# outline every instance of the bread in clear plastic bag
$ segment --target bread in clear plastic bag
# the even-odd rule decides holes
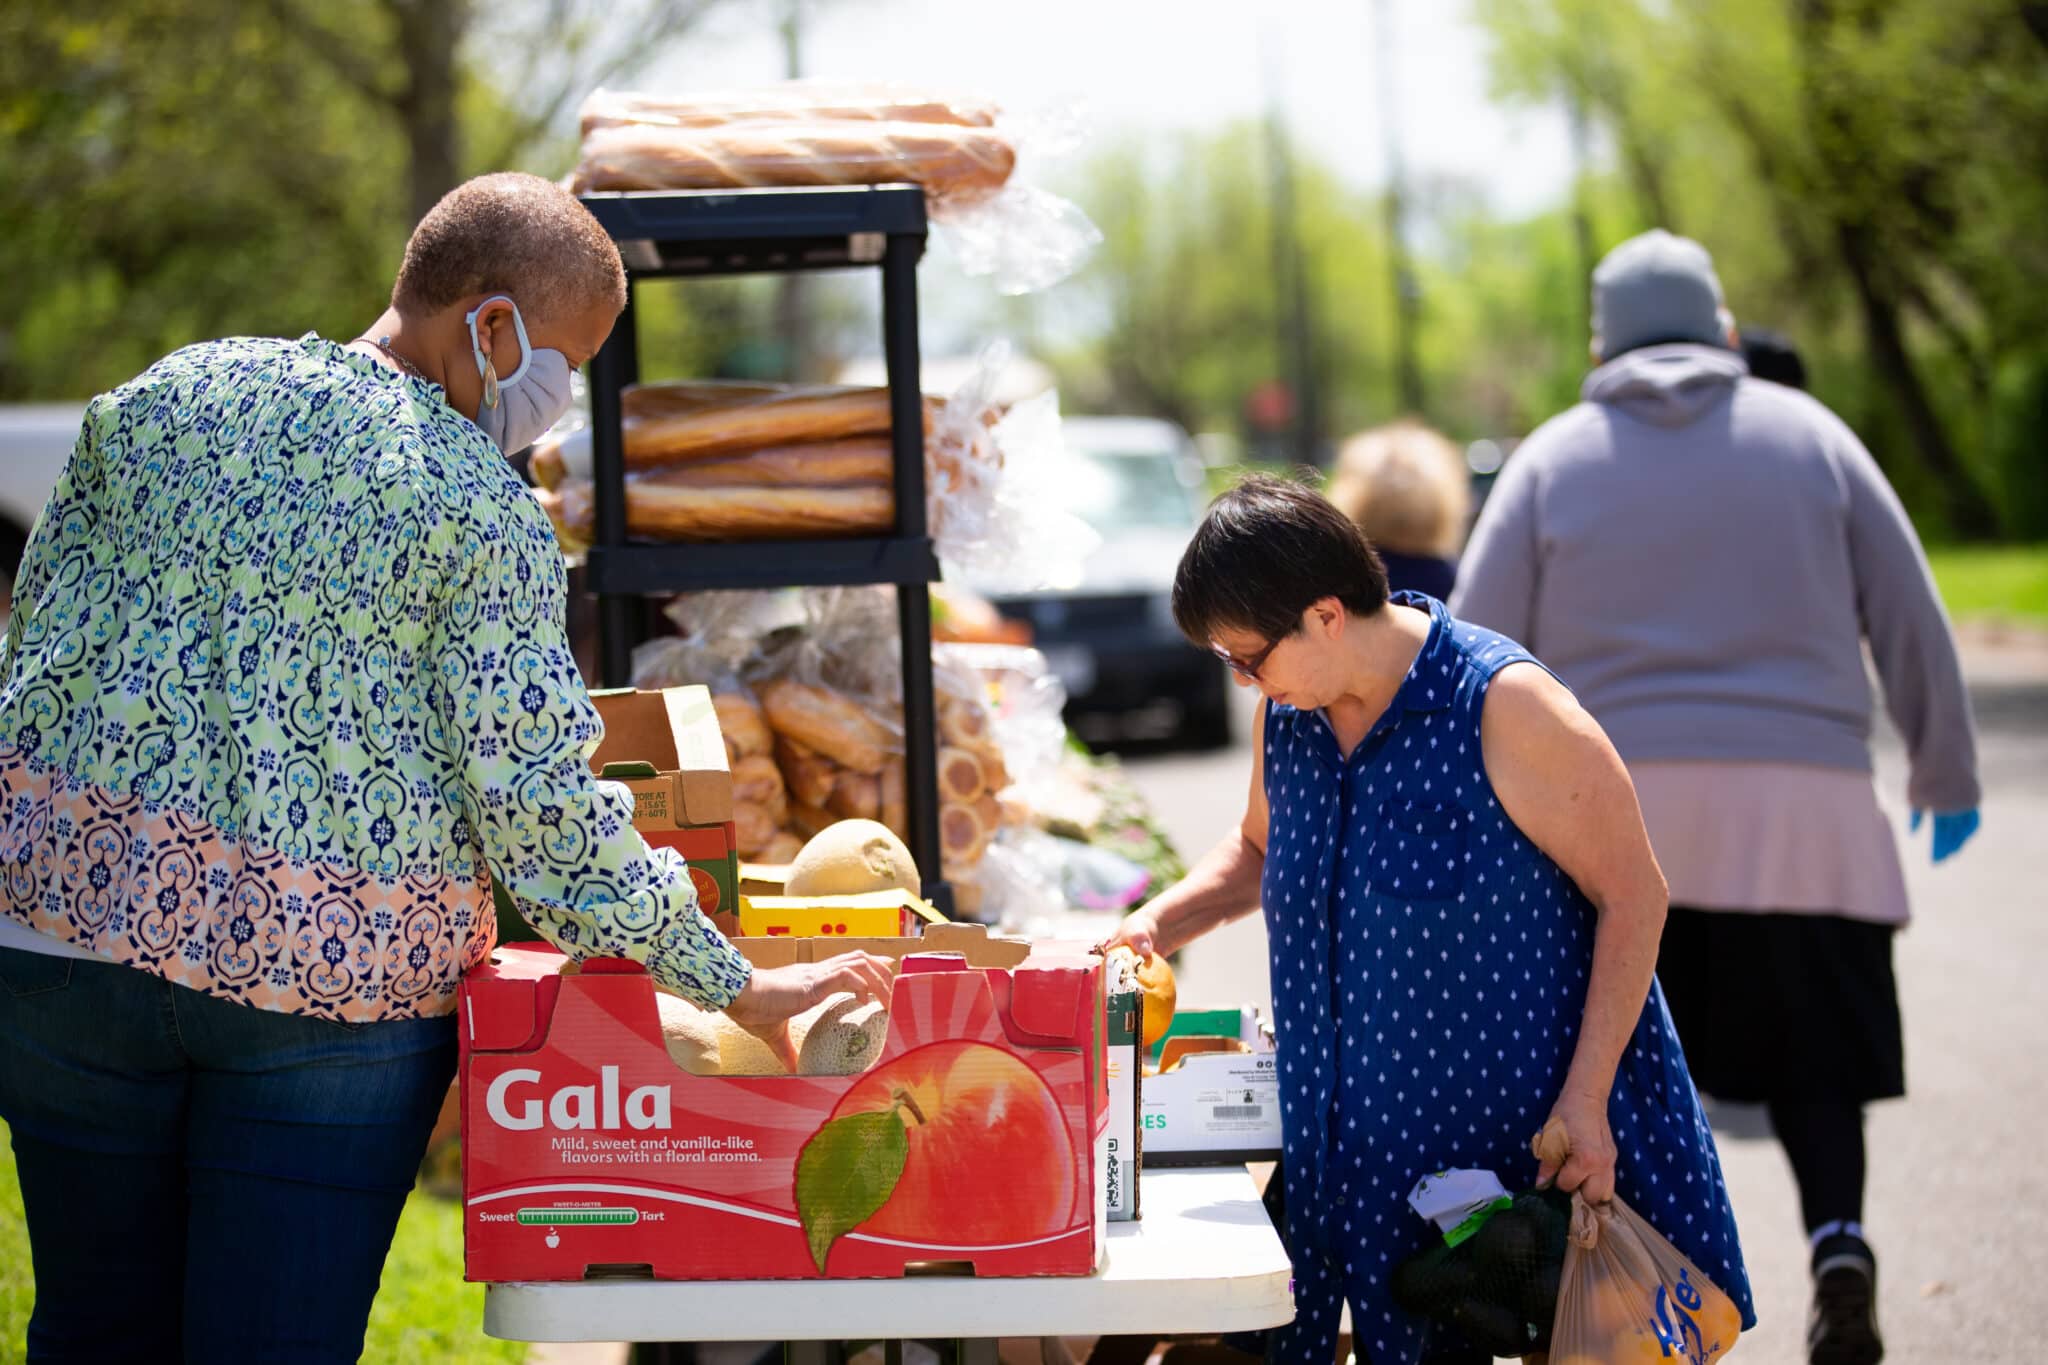
[[[812,79],[789,81],[765,88],[699,92],[674,96],[597,88],[579,109],[580,133],[586,136],[598,127],[632,123],[678,126],[714,126],[721,123],[830,120],[940,123],[984,127],[993,125],[1000,111],[992,101],[960,91],[942,91],[891,82],[853,82]]]
[[[1016,153],[1009,140],[992,128],[913,122],[855,122],[820,120],[811,122],[750,122],[701,127],[631,124],[600,126],[586,136],[571,188],[576,192],[915,184],[939,201],[960,201],[989,195],[1002,187],[1015,167]]]
[[[755,89],[675,95],[595,90],[582,107],[582,158],[567,182],[574,193],[785,186],[909,183],[925,188],[933,224],[968,275],[987,278],[1005,295],[1046,288],[1075,271],[1101,241],[1101,234],[1077,205],[1012,177],[1021,156],[1059,155],[1075,146],[1085,122],[1074,109],[1025,118],[1005,117],[993,102],[968,94],[882,84],[789,82]]]

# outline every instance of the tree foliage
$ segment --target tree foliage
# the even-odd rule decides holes
[[[2048,534],[2048,465],[2038,453],[2048,415],[2048,27],[2048,7],[1997,0],[1475,0],[1502,100],[1563,105],[1583,120],[1590,154],[1578,185],[1560,184],[1558,208],[1515,222],[1489,212],[1474,187],[1437,183],[1412,193],[1425,416],[1457,436],[1517,436],[1573,400],[1586,366],[1587,272],[1600,251],[1654,224],[1695,236],[1713,251],[1737,319],[1786,330],[1806,354],[1818,394],[1859,428],[1931,534]],[[1095,405],[1166,414],[1198,427],[1236,427],[1248,392],[1281,372],[1264,151],[1254,130],[1241,128],[1168,148],[1121,146],[1104,153],[1079,196],[1108,238],[1089,281],[1105,320],[1095,343],[1066,358],[1064,368]],[[1315,345],[1323,368],[1330,436],[1397,415],[1392,372],[1393,307],[1379,203],[1308,166],[1297,169],[1297,231],[1309,260]]]
[[[351,335],[380,311],[409,228],[433,201],[465,176],[507,167],[560,174],[574,150],[558,130],[568,109],[593,85],[627,78],[655,53],[688,33],[719,0],[545,0],[488,10],[468,0],[12,0],[0,10],[0,249],[0,399],[83,397],[122,381],[170,349],[200,338],[239,333]]]

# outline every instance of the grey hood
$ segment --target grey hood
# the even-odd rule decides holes
[[[1723,348],[1697,344],[1669,344],[1630,351],[1592,371],[1583,383],[1581,397],[1588,402],[1612,406],[1645,423],[1667,428],[1687,427],[1711,408],[1725,401],[1749,370],[1741,355]]]

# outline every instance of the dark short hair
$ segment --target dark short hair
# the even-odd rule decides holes
[[[1354,615],[1371,616],[1388,602],[1387,570],[1358,527],[1318,493],[1298,482],[1255,474],[1214,500],[1179,564],[1170,602],[1177,627],[1192,641],[1205,645],[1221,630],[1236,629],[1275,639],[1296,631],[1306,610],[1317,601],[1334,596]]]
[[[408,241],[391,300],[400,313],[415,315],[437,312],[461,300],[481,294],[504,293],[515,299],[527,320],[561,318],[604,300],[622,308],[626,297],[623,265],[615,243],[582,204],[559,185],[529,174],[506,172],[473,178],[446,194],[417,225]]]
[[[1757,378],[1803,390],[1807,387],[1807,374],[1803,360],[1790,339],[1770,329],[1745,327],[1738,331],[1742,352],[1751,374]]]

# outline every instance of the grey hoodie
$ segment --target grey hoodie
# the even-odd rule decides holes
[[[1514,637],[1560,674],[1629,760],[1712,759],[1801,763],[1868,771],[1872,705],[1860,646],[1868,639],[1891,715],[1910,750],[1909,802],[1941,812],[1975,807],[1980,798],[1971,714],[1951,633],[1920,544],[1898,498],[1858,438],[1823,405],[1801,392],[1749,377],[1740,357],[1712,346],[1666,345],[1626,353],[1588,376],[1580,404],[1541,426],[1514,452],[1486,503],[1462,562],[1452,614]]]

